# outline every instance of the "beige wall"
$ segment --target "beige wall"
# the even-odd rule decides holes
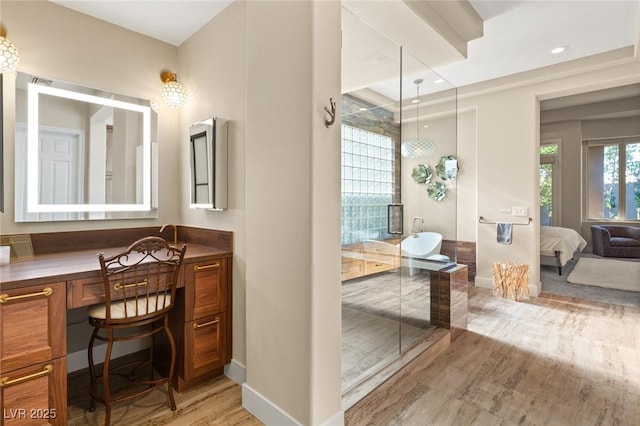
[[[247,260],[246,266],[247,358],[247,380],[242,395],[262,396],[301,424],[319,424],[340,411],[340,252],[340,152],[339,123],[328,129],[324,125],[324,106],[340,97],[340,4],[336,2],[248,2],[246,18],[246,126],[246,206]]]
[[[233,359],[242,365],[246,364],[245,288],[246,284],[246,233],[245,229],[246,213],[246,122],[245,118],[246,102],[245,75],[245,3],[236,2],[225,9],[210,22],[179,47],[179,78],[190,90],[190,101],[182,110],[182,117],[179,133],[178,179],[182,188],[175,200],[180,210],[180,222],[186,225],[232,231],[234,236],[233,281]],[[189,146],[189,125],[212,116],[229,120],[229,171],[228,180],[229,190],[228,209],[224,211],[213,211],[188,208],[190,201]]]
[[[478,273],[476,285],[488,288],[492,286],[492,262],[509,260],[530,264],[530,289],[535,296],[539,290],[539,193],[538,176],[540,127],[539,122],[539,101],[572,94],[586,92],[640,81],[640,75],[637,71],[640,64],[638,58],[632,57],[634,50],[630,48],[563,64],[459,89],[459,106],[462,110],[475,109],[477,126],[475,138],[477,154],[477,213],[490,220],[519,221],[508,213],[500,213],[500,209],[515,206],[527,206],[533,221],[530,226],[518,226],[514,228],[513,245],[501,245],[496,242],[495,226],[477,224]],[[471,146],[471,141],[459,140],[459,155],[463,158],[467,155],[461,146]]]
[[[457,240],[456,218],[457,202],[457,190],[453,188],[448,188],[445,198],[439,202],[429,198],[427,192],[427,185],[416,183],[411,176],[413,169],[419,164],[424,164],[429,166],[433,174],[430,183],[439,182],[444,183],[435,173],[436,164],[442,156],[451,155],[457,156],[456,135],[457,127],[455,114],[448,115],[448,117],[434,120],[426,118],[420,120],[420,137],[434,140],[435,150],[430,157],[418,159],[402,158],[402,174],[401,178],[402,200],[404,207],[404,233],[409,235],[412,225],[412,219],[417,216],[424,218],[423,230],[442,234],[445,240]],[[415,119],[402,125],[403,141],[416,136],[416,127]],[[428,122],[429,128],[422,127]],[[411,116],[410,112],[405,116]]]

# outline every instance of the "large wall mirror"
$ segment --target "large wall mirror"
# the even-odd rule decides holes
[[[140,218],[158,217],[155,205],[157,182],[156,152],[157,115],[150,107],[150,101],[125,96],[18,72],[16,78],[16,117],[15,222],[72,220]]]

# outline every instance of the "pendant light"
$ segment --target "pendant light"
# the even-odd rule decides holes
[[[416,137],[402,142],[401,147],[401,153],[403,157],[410,158],[420,158],[427,157],[433,154],[435,149],[434,142],[429,139],[419,137],[419,104],[420,100],[419,95],[419,86],[423,81],[423,79],[417,79],[413,81],[417,88],[417,94],[416,99],[412,102],[416,103]]]

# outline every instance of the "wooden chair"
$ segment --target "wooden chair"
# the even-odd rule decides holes
[[[176,350],[174,339],[169,328],[168,315],[174,305],[176,288],[180,269],[186,249],[185,244],[180,247],[169,245],[164,239],[157,237],[146,237],[135,242],[125,250],[108,257],[102,253],[98,254],[103,278],[105,293],[105,303],[94,305],[89,308],[89,322],[94,328],[88,347],[91,404],[90,411],[95,411],[95,401],[103,403],[106,409],[105,424],[109,426],[112,405],[117,402],[139,396],[148,392],[155,388],[166,384],[171,410],[175,412],[176,406],[172,391],[172,378],[174,370]],[[115,368],[110,367],[112,350],[115,342],[119,342],[152,336],[148,359],[134,362]],[[170,348],[170,356],[168,374],[164,377],[155,378],[152,364],[153,356],[153,336],[163,330]],[[101,374],[97,372],[93,357],[94,344],[96,340],[107,341],[104,363]],[[112,378],[125,377],[125,384],[119,389],[112,389]],[[149,365],[151,373],[142,377],[138,369],[144,365]],[[98,381],[102,377],[102,395],[98,391]]]

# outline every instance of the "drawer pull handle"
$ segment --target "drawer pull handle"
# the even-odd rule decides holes
[[[10,296],[7,294],[0,294],[0,303],[6,303],[10,301],[29,298],[41,296],[50,296],[53,292],[52,288],[46,287],[40,292],[14,296]]]
[[[219,319],[218,317],[213,320],[205,323],[200,324],[196,323],[193,324],[193,328],[196,329],[202,328],[211,325],[216,324],[220,322],[220,317]]]
[[[220,262],[216,262],[216,263],[210,265],[206,265],[202,266],[196,265],[194,267],[194,271],[199,271],[203,270],[216,268],[220,267]]]
[[[13,385],[43,376],[48,375],[53,369],[53,365],[49,364],[44,367],[42,371],[14,379],[10,379],[9,377],[4,377],[0,379],[0,388],[9,386]]]
[[[114,289],[116,290],[120,290],[133,287],[140,286],[148,285],[148,281],[149,280],[145,279],[141,282],[126,284],[118,283],[114,284]]]

